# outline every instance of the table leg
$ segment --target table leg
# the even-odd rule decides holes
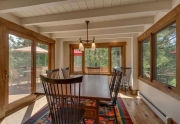
[[[99,100],[96,100],[96,124],[99,124]]]

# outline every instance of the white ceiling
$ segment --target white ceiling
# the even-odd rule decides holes
[[[90,33],[100,39],[115,39],[131,37],[135,33],[142,33],[144,30],[144,26],[154,24],[154,16],[160,12],[165,12],[171,10],[171,0],[55,0],[37,1],[31,0],[33,1],[25,0],[0,0],[0,13],[9,13],[14,15],[20,19],[22,25],[26,27],[33,26],[38,28],[39,33],[46,34],[50,34],[51,37],[55,39],[58,38],[64,38],[64,40],[78,40],[80,36],[85,38],[86,34],[86,28],[85,21],[88,20],[90,21],[89,28],[90,26]]]

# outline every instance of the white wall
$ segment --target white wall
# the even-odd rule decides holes
[[[151,100],[151,102],[153,102],[157,107],[161,109],[162,113],[163,112],[173,119],[175,122],[179,124],[180,122],[180,101],[179,101],[176,99],[164,93],[159,90],[158,90],[155,88],[139,80],[138,81],[138,87],[141,92]],[[162,18],[165,13],[160,13],[155,16],[155,22],[156,22],[161,18]],[[174,6],[172,7],[178,6],[176,5],[180,3],[180,0],[173,0],[172,6]]]

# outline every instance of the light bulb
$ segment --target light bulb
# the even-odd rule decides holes
[[[94,41],[92,44],[91,50],[94,51],[95,51],[96,46],[95,45]]]
[[[84,47],[82,43],[79,44],[79,49],[80,51],[84,51]]]

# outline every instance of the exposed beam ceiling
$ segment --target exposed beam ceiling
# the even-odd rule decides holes
[[[96,41],[96,43],[107,42],[117,42],[122,41],[120,42],[125,41],[131,41],[131,38],[116,38],[112,39],[96,39],[95,43]],[[73,41],[71,39],[69,40],[67,39],[63,39],[63,41]],[[74,40],[75,43],[79,43],[79,40]]]
[[[116,34],[114,35],[109,35],[97,36],[95,37],[95,41],[101,39],[112,39],[125,38],[131,38],[132,36],[132,34]],[[79,41],[79,37],[71,37],[69,38],[64,38],[64,41]],[[84,40],[85,40],[88,38],[86,37],[80,37]],[[90,36],[89,35],[89,39],[92,39],[94,37]]]
[[[23,18],[21,22],[22,24],[22,25],[26,26],[30,25],[47,24],[57,22],[65,21],[70,20],[85,19],[92,18],[109,16],[116,15],[133,15],[134,13],[138,14],[136,13],[142,14],[140,13],[155,12],[165,11],[171,9],[171,4],[169,0],[164,0],[162,1],[151,2],[147,3],[135,4],[120,6],[108,8],[97,9],[82,11],[73,12],[58,14],[46,15],[42,16],[34,17]]]
[[[83,1],[91,1],[89,0],[3,0],[1,1],[0,2],[0,13],[4,13],[18,11],[30,9],[37,8],[41,6],[46,6],[53,5],[62,4],[71,3]]]
[[[116,28],[112,29],[98,30],[91,30],[90,29],[89,34],[88,36],[94,36],[105,35],[120,34],[136,33],[142,33],[144,31],[144,27],[143,26],[139,26],[137,27],[133,27],[129,28],[131,27],[125,28]],[[86,31],[78,31],[74,32],[70,32],[58,33],[54,33],[50,36],[53,38],[65,38],[76,37],[80,37],[87,36],[87,33]]]
[[[111,21],[102,22],[90,23],[89,25],[89,29],[91,30],[104,29],[113,28],[126,27],[139,26],[143,26],[147,24],[153,24],[154,22],[154,17],[150,16],[151,17],[144,17],[128,19],[119,20]],[[78,31],[85,31],[87,28],[85,22],[84,24],[68,25],[57,26],[49,27],[43,27],[39,29],[40,33],[56,33],[61,32]]]

